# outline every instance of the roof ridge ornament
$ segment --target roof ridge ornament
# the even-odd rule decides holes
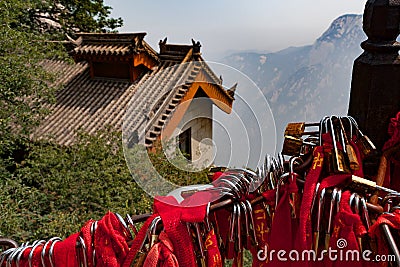
[[[233,98],[234,98],[235,92],[237,88],[238,84],[237,81],[231,88],[227,90],[227,93]]]

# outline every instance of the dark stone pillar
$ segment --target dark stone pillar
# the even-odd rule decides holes
[[[400,109],[400,59],[399,55],[400,45],[396,40],[400,32],[400,0],[369,0],[366,4],[363,19],[363,28],[369,38],[360,45],[365,51],[354,61],[351,89],[349,109],[348,114],[354,117],[359,123],[360,128],[375,144],[379,152],[387,138],[388,140],[387,130],[390,118],[395,116]]]

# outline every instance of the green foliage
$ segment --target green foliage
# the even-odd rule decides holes
[[[208,172],[208,168],[201,171],[192,171],[188,168],[186,158],[181,155],[180,151],[176,151],[175,155],[172,155],[170,160],[164,155],[163,149],[160,143],[155,143],[153,153],[149,153],[150,159],[158,173],[163,177],[169,181],[177,185],[182,186],[197,184],[205,184],[210,183],[207,176]],[[179,166],[183,166],[183,168],[179,168]],[[164,143],[164,148],[166,145]]]
[[[11,26],[18,22],[17,18],[19,14],[23,14],[23,9],[22,2],[16,1],[0,1],[0,98],[0,155],[10,155],[17,145],[22,143],[27,140],[31,129],[39,122],[41,117],[45,114],[45,110],[42,105],[44,101],[52,101],[53,89],[48,85],[52,77],[41,68],[39,63],[49,55],[49,51],[57,51],[55,45],[51,43],[45,42],[45,37],[36,35],[29,31],[25,31]]]
[[[57,88],[51,87],[53,77],[42,68],[40,64],[45,58],[66,57],[65,49],[60,42],[53,42],[57,40],[61,40],[66,38],[65,34],[71,34],[82,31],[105,31],[109,29],[114,29],[122,25],[122,19],[109,18],[111,7],[105,6],[102,0],[69,1],[65,0],[54,1],[46,0],[9,0],[0,2],[0,156],[4,159],[15,159],[15,153],[26,146],[32,129],[36,126],[47,112],[43,104],[54,101],[54,92]]]
[[[119,134],[104,132],[94,136],[81,134],[77,143],[70,147],[62,147],[49,143],[42,143],[32,144],[28,155],[24,162],[12,173],[2,170],[0,200],[0,235],[10,237],[19,241],[40,239],[55,236],[64,237],[79,230],[88,219],[99,219],[109,210],[123,214],[139,214],[151,212],[152,200],[137,186],[127,168],[120,144]]]
[[[6,164],[0,162],[0,185],[2,189],[0,193],[0,236],[10,237],[20,242],[24,241],[49,238],[55,236],[65,237],[79,230],[88,219],[99,219],[109,210],[123,214],[141,214],[151,212],[152,200],[136,183],[127,167],[122,148],[120,134],[109,131],[104,131],[95,135],[79,134],[77,142],[73,145],[68,147],[63,147],[47,142],[32,143],[29,147],[29,151],[25,159],[11,172],[4,167]],[[156,170],[164,177],[178,185],[201,184],[208,183],[206,170],[199,172],[184,171],[175,167],[167,160],[161,148],[157,146],[149,155]]]
[[[152,200],[137,186],[128,169],[123,155],[119,135],[108,131],[93,136],[81,134],[75,144],[69,147],[61,147],[50,142],[31,143],[30,136],[33,130],[48,112],[43,104],[54,102],[54,93],[57,89],[52,86],[53,78],[41,66],[42,59],[67,56],[59,42],[52,42],[81,31],[94,32],[113,30],[122,25],[122,19],[109,18],[111,8],[104,5],[102,0],[69,1],[65,0],[10,0],[0,2],[0,187],[0,235],[12,238],[19,242],[38,239],[45,239],[55,236],[65,237],[79,230],[88,219],[99,219],[109,210],[123,214],[141,214],[151,211]],[[207,182],[206,172],[194,173],[177,169],[170,164],[159,149],[155,149],[155,153],[151,155],[152,163],[160,174],[176,184],[182,185]]]
[[[122,26],[123,22],[121,18],[110,18],[111,7],[104,4],[104,0],[29,0],[31,7],[26,9],[26,13],[19,17],[19,20],[24,22],[25,25],[36,30],[38,29],[42,32],[60,35],[62,39],[67,35],[74,37],[75,33],[82,32],[101,32],[110,31]]]

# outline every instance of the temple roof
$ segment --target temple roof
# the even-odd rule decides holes
[[[73,144],[78,130],[93,134],[108,125],[118,130],[124,129],[130,133],[137,132],[140,140],[147,146],[151,146],[161,132],[162,127],[168,123],[175,109],[200,74],[207,77],[207,83],[213,84],[214,94],[218,100],[216,106],[220,102],[226,103],[227,107],[221,107],[224,111],[229,113],[233,102],[233,95],[222,87],[221,82],[204,61],[199,53],[193,53],[193,49],[189,49],[177,65],[177,58],[160,59],[158,65],[146,71],[133,82],[121,79],[93,78],[90,74],[90,64],[84,60],[73,64],[62,61],[46,60],[42,64],[45,69],[56,74],[57,78],[56,85],[63,85],[62,89],[57,92],[56,103],[47,105],[51,112],[36,130],[33,139],[50,138],[60,145],[68,145]],[[144,44],[143,38],[144,34],[124,34],[120,36],[114,34],[111,36],[119,38],[105,38],[104,45],[97,34],[87,34],[85,39],[91,42],[82,42],[75,48],[73,53],[91,54],[112,53],[116,55],[126,55],[139,46],[126,43],[130,48],[117,48],[116,43],[122,43],[128,40],[140,40]],[[125,112],[129,115],[123,124]],[[149,49],[143,46],[139,49]],[[156,52],[155,57],[161,56]]]
[[[135,53],[144,52],[158,61],[158,53],[149,46],[144,40],[145,33],[125,33],[121,34],[113,33],[82,33],[78,35],[77,44],[79,45],[71,51],[70,54],[75,57],[80,56],[127,56],[135,54]]]

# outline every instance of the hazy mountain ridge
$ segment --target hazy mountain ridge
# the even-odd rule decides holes
[[[362,29],[362,15],[343,15],[333,21],[329,28],[311,45],[300,47],[291,47],[278,52],[265,54],[249,53],[237,53],[223,59],[223,62],[242,71],[247,75],[260,87],[270,104],[276,120],[278,137],[282,132],[284,127],[288,121],[317,121],[325,114],[346,114],[349,99],[351,76],[353,61],[363,52],[359,44],[365,40],[366,36]]]

